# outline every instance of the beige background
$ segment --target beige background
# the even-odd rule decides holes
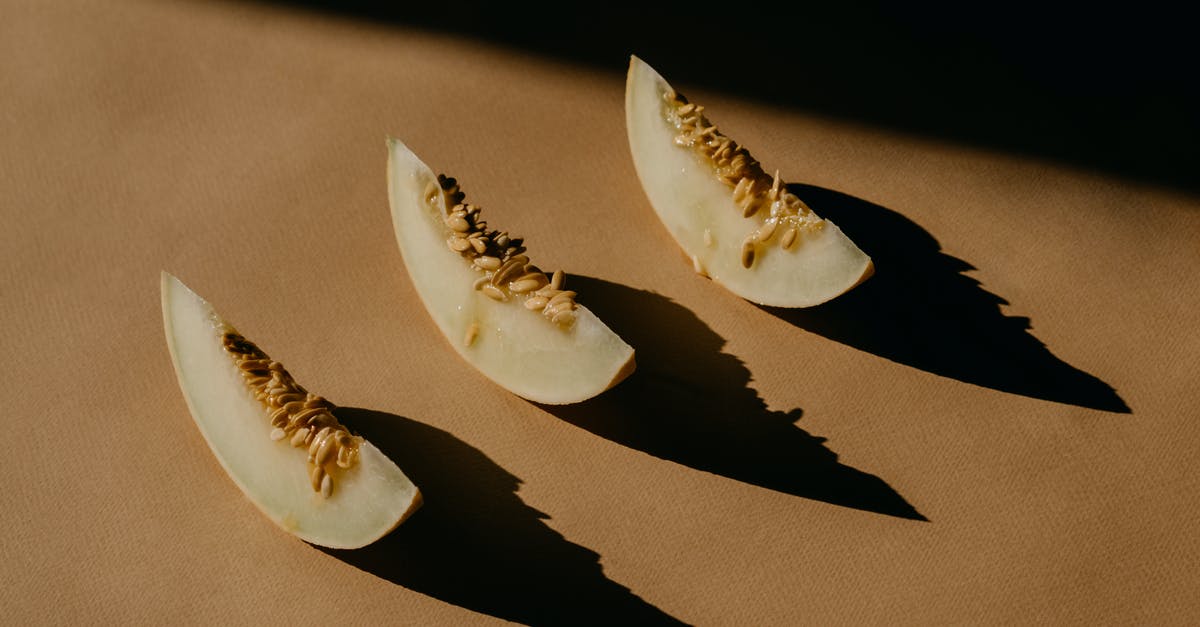
[[[681,84],[725,130],[806,190],[814,207],[842,224],[880,265],[871,283],[827,308],[797,313],[760,310],[694,275],[648,207],[634,175],[623,130],[623,67],[587,69],[469,40],[280,9],[222,4],[6,2],[0,10],[0,297],[6,437],[0,601],[7,622],[319,622],[426,624],[677,620],[697,624],[1194,623],[1200,576],[1196,463],[1200,202],[1191,195],[1054,164],[835,121]],[[222,473],[187,414],[163,339],[157,284],[161,269],[180,276],[312,389],[353,410],[346,418],[393,455],[426,492],[427,507],[383,542],[357,553],[322,552],[282,533],[265,520]],[[539,266],[566,269],[587,303],[636,346],[641,368],[633,380],[584,406],[550,410],[513,397],[477,375],[448,348],[416,299],[390,232],[384,173],[387,134],[398,136],[434,167],[456,176],[493,223],[525,236]]]

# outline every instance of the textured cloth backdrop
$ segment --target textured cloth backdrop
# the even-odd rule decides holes
[[[759,309],[695,275],[654,215],[635,177],[624,132],[624,66],[582,65],[466,37],[274,6],[197,2],[5,2],[0,8],[0,313],[6,410],[0,604],[10,622],[461,624],[487,623],[906,624],[1159,624],[1195,622],[1200,573],[1197,494],[1200,200],[1188,192],[1056,162],[870,126],[676,80],[728,133],[785,176],[814,208],[840,224],[877,261],[878,275],[830,306],[795,312]],[[347,422],[379,443],[424,490],[427,505],[390,537],[360,552],[321,551],[284,534],[262,517],[224,474],[188,416],[164,342],[158,290],[161,269],[178,275],[308,386],[348,409]],[[483,379],[450,350],[419,303],[392,237],[384,172],[386,135],[400,137],[435,168],[455,176],[492,222],[526,238],[540,267],[565,269],[580,298],[638,349],[639,371],[621,386],[583,405],[557,409],[524,402]]]

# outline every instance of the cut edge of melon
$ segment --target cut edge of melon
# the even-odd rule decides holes
[[[875,273],[874,262],[831,221],[812,212],[823,224],[822,232],[816,235],[838,250],[838,266],[845,266],[847,270],[836,273],[838,280],[821,289],[778,294],[754,285],[755,281],[736,276],[743,273],[740,268],[730,268],[729,260],[718,260],[717,269],[701,257],[705,252],[695,240],[699,237],[672,223],[668,216],[683,211],[667,206],[675,204],[675,189],[660,189],[668,176],[653,171],[668,159],[648,159],[642,147],[653,144],[655,137],[641,137],[647,134],[639,129],[644,120],[637,111],[644,111],[646,106],[637,96],[645,96],[642,90],[651,88],[656,98],[666,93],[679,93],[652,67],[636,55],[631,55],[626,81],[625,105],[627,134],[638,179],[652,207],[676,243],[699,274],[713,280],[741,298],[763,306],[776,307],[810,307],[827,302],[859,286]],[[696,177],[711,179],[702,183],[710,189],[710,199],[727,198],[727,202],[712,200],[710,204],[727,204],[728,215],[719,215],[719,210],[713,209],[714,219],[742,225],[735,240],[759,225],[762,212],[751,218],[743,218],[733,199],[732,189],[726,188],[714,171],[711,176]],[[692,176],[682,172],[712,168],[696,151],[673,145],[660,156],[677,159],[681,176]],[[778,258],[781,254],[796,254],[803,246],[799,245],[790,250],[768,251]],[[726,191],[711,192],[718,187]]]
[[[176,343],[175,319],[171,314],[171,292],[175,289],[182,289],[202,306],[211,317],[236,332],[236,327],[223,318],[209,302],[172,274],[163,269],[160,273],[160,301],[164,323],[164,330],[176,380],[188,409],[189,416],[204,440],[209,451],[217,461],[225,475],[231,480],[246,499],[266,518],[283,531],[313,545],[334,549],[357,549],[371,544],[388,535],[415,513],[424,504],[424,496],[419,487],[406,476],[396,463],[364,437],[360,446],[360,463],[377,463],[381,460],[394,467],[412,489],[412,495],[407,505],[387,527],[381,526],[350,541],[343,542],[305,532],[297,528],[296,522],[291,514],[279,515],[254,496],[252,491],[242,478],[230,465],[221,447],[217,446],[207,425],[198,418],[200,414],[186,381]]]
[[[438,315],[447,304],[436,302],[435,297],[446,299],[450,297],[434,293],[419,274],[414,256],[420,253],[412,243],[406,244],[406,216],[402,213],[410,209],[407,205],[417,200],[401,197],[412,190],[403,190],[403,181],[398,180],[397,166],[401,166],[412,175],[436,179],[436,173],[400,139],[388,136],[386,142],[388,153],[388,192],[394,233],[410,280],[423,306],[445,339],[462,359],[497,385],[526,400],[545,405],[561,405],[581,402],[594,397],[616,386],[636,370],[635,350],[584,305],[576,303],[576,326],[596,325],[593,334],[609,336],[619,344],[618,355],[609,355],[612,359],[611,370],[604,371],[603,379],[598,378],[573,393],[556,394],[557,390],[549,386],[519,385],[505,378],[498,368],[484,364],[459,340],[464,330],[454,316]],[[459,308],[473,311],[494,308],[498,311],[517,310],[505,314],[537,333],[571,333],[576,329],[561,329],[535,311],[524,310],[519,302],[494,303],[476,292],[475,296],[464,297],[470,302],[458,302]],[[467,281],[468,272],[455,272],[461,275],[448,281]],[[439,242],[440,254],[454,254]],[[414,206],[411,211],[427,211],[426,207]],[[491,327],[480,330],[481,334],[496,331]],[[464,262],[462,268],[470,269],[470,262]],[[439,229],[425,224],[435,234]]]

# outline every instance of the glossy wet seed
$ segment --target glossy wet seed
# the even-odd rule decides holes
[[[502,302],[507,300],[507,297],[501,289],[489,283],[480,287],[483,294],[494,300]]]
[[[489,270],[493,271],[500,268],[501,262],[499,258],[487,255],[482,255],[474,259],[474,264],[485,270]]]
[[[527,258],[522,259],[520,256],[507,260],[494,274],[491,281],[493,285],[501,286],[509,281],[509,279],[514,278],[519,273],[523,271]]]
[[[285,441],[293,447],[306,447],[310,456],[309,471],[313,489],[327,498],[332,494],[334,478],[324,467],[336,461],[337,468],[349,469],[356,463],[358,441],[328,412],[333,405],[322,397],[310,394],[292,378],[279,362],[271,360],[251,342],[232,331],[223,333],[223,344],[256,399],[263,403],[271,429],[267,437],[274,441]]]
[[[764,243],[770,240],[777,228],[778,224],[778,220],[774,218],[767,218],[757,230],[755,234],[755,239],[760,242]]]
[[[541,282],[535,279],[523,279],[511,282],[509,288],[513,293],[522,294],[536,290],[541,286]]]
[[[470,260],[473,267],[482,272],[482,276],[474,281],[473,288],[494,301],[507,302],[511,295],[525,295],[523,305],[528,309],[542,312],[546,317],[564,325],[571,323],[576,315],[561,315],[575,310],[574,293],[561,290],[565,277],[561,270],[548,277],[528,261],[522,239],[501,231],[489,231],[486,222],[480,219],[480,207],[463,203],[464,196],[455,179],[438,174],[438,186],[445,196],[446,206],[451,207],[443,219],[449,235],[446,241],[448,248]],[[713,145],[722,151],[722,158],[737,156],[737,145],[724,137],[713,135]],[[425,202],[431,208],[437,208],[437,191],[432,184],[427,187]],[[478,330],[468,330],[464,335],[464,344],[469,346],[476,340]],[[703,107],[696,106],[689,110],[697,116],[701,114]],[[710,125],[701,132],[714,133],[716,127]],[[280,390],[271,390],[271,394],[280,394]],[[551,291],[542,293],[549,286]],[[550,308],[551,299],[556,299]]]
[[[798,244],[800,231],[817,231],[824,227],[824,221],[812,215],[812,210],[788,190],[778,171],[769,176],[746,150],[721,132],[704,117],[702,106],[689,103],[683,95],[670,90],[662,95],[669,106],[667,118],[678,129],[675,144],[693,149],[711,162],[716,177],[732,188],[732,201],[747,220],[759,214],[764,207],[771,206],[770,215],[750,232],[748,239],[763,243],[770,242],[780,227],[784,229],[779,239],[780,248],[790,249]],[[752,244],[744,244],[741,250],[741,264],[748,268],[752,266],[758,251]],[[712,245],[706,236],[705,245]]]
[[[790,249],[796,240],[797,230],[795,227],[789,227],[785,232],[781,239],[781,246],[785,249]]]

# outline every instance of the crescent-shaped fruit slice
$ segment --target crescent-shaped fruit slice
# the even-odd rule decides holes
[[[562,270],[548,276],[531,263],[522,240],[488,227],[478,206],[467,203],[455,179],[436,174],[400,141],[389,138],[389,197],[396,238],[413,285],[440,330],[464,359],[493,381],[519,396],[542,404],[564,404],[588,399],[619,383],[634,370],[634,351],[589,310],[575,302],[575,292],[564,290]]]
[[[333,415],[333,404],[305,390],[282,367],[220,317],[213,307],[173,276],[162,273],[161,294],[167,342],[181,388],[193,418],[218,461],[244,494],[274,523],[309,543],[332,548],[359,548],[386,535],[420,506],[421,493],[394,463],[363,438],[351,434]]]
[[[783,307],[807,307],[825,302],[856,286],[873,273],[872,261],[837,226],[819,217],[781,182],[778,171],[768,174],[744,148],[720,132],[705,118],[704,107],[689,102],[653,69],[635,56],[631,60],[626,89],[626,127],[636,171],[653,208],[697,270],[736,294],[758,304]]]

